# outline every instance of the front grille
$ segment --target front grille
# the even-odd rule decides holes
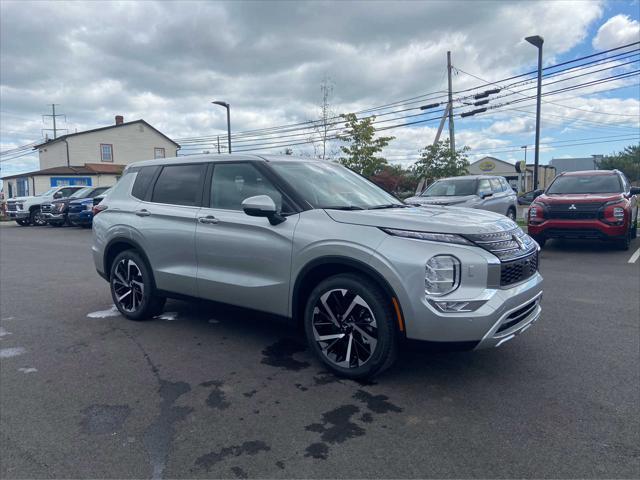
[[[503,262],[527,256],[536,251],[537,246],[530,236],[524,233],[520,227],[506,231],[490,233],[475,234],[465,235],[466,238],[482,248],[490,252],[499,258]]]
[[[545,237],[552,238],[565,238],[588,239],[597,239],[606,238],[607,236],[600,231],[596,229],[567,229],[552,228],[544,230]]]
[[[53,209],[53,208],[52,204],[42,204],[41,207],[41,212],[44,213],[51,213]]]
[[[535,274],[538,268],[538,254],[537,251],[532,254],[524,258],[502,263],[501,268],[501,286],[507,286],[526,280]]]
[[[598,218],[599,211],[603,204],[601,203],[562,203],[548,205],[545,210],[545,217],[549,219],[564,219],[573,220],[594,219]]]
[[[17,211],[17,207],[15,203],[13,202],[9,203],[7,203],[7,210],[10,211]]]
[[[537,300],[535,300],[521,308],[513,312],[506,318],[504,323],[499,327],[496,333],[499,333],[508,329],[514,326],[522,321],[528,317],[535,309],[537,305]]]
[[[69,205],[69,213],[79,213],[85,210],[85,205],[81,203],[79,204],[77,204],[73,203]]]

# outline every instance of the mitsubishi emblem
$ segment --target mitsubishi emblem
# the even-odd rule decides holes
[[[577,209],[575,205],[576,204],[571,204],[568,209],[571,210],[575,210]]]
[[[525,248],[524,242],[523,242],[521,238],[516,235],[512,235],[513,240],[517,243],[520,249],[524,250]]]

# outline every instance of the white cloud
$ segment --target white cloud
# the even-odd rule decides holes
[[[619,14],[608,19],[599,29],[592,43],[594,47],[599,50],[604,50],[638,41],[640,40],[640,22],[631,18],[627,15]]]

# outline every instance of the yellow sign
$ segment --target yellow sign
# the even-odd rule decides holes
[[[486,160],[481,162],[478,166],[479,169],[486,172],[494,170],[496,167],[496,163],[490,160]]]

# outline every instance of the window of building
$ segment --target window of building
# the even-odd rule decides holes
[[[18,197],[23,196],[29,196],[29,183],[28,178],[19,178],[16,180],[17,194]]]
[[[178,205],[193,206],[197,206],[201,204],[202,192],[202,181],[205,175],[206,169],[206,164],[193,164],[189,165],[172,165],[163,167],[163,168],[155,184],[152,196],[152,202]]]
[[[113,162],[113,148],[112,144],[101,144],[100,147],[101,161],[104,162]]]
[[[242,210],[242,201],[250,197],[258,195],[266,195],[272,198],[276,206],[280,211],[282,204],[282,196],[269,180],[265,178],[253,165],[246,163],[221,163],[215,165],[212,180],[210,202],[211,208],[235,210]]]
[[[165,158],[165,149],[163,148],[158,147],[154,148],[154,158],[156,159],[161,158]]]

